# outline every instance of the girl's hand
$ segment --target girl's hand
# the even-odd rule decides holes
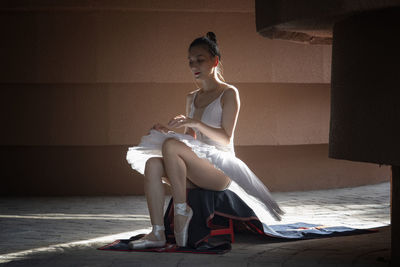
[[[170,129],[159,123],[157,123],[150,129],[153,129],[161,132],[166,133],[169,131],[170,131]]]
[[[170,120],[170,121],[168,124],[169,127],[177,128],[184,127],[189,127],[193,128],[197,126],[198,122],[199,121],[190,118],[183,115],[179,115]]]

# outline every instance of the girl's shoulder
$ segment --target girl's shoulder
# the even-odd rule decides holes
[[[224,92],[223,97],[229,96],[233,96],[237,97],[239,96],[239,92],[237,88],[235,86],[228,84],[224,84]]]
[[[223,82],[221,85],[221,88],[225,91],[229,90],[238,92],[238,90],[234,85],[226,83],[227,82]]]
[[[188,96],[194,96],[200,89],[201,88],[197,88],[197,89],[192,91],[188,93]]]
[[[195,90],[188,93],[187,95],[187,99],[188,101],[192,101],[197,92],[201,89],[199,88]]]
[[[222,94],[221,100],[221,104],[223,107],[226,102],[227,101],[232,103],[236,103],[239,107],[240,105],[240,100],[239,93],[238,89],[234,86],[232,85],[226,84],[226,86],[224,89],[223,96]]]

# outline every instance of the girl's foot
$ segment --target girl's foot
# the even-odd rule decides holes
[[[174,233],[176,242],[178,246],[184,247],[187,245],[188,235],[188,230],[190,221],[193,215],[193,212],[191,208],[185,203],[178,203],[174,204]]]
[[[153,229],[150,233],[138,240],[130,241],[128,245],[132,249],[142,249],[151,248],[164,247],[166,243],[165,235],[164,233],[165,227],[160,225],[153,225]]]

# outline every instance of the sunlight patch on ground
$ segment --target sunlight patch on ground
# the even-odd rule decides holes
[[[86,247],[98,243],[107,243],[112,242],[118,239],[128,239],[129,237],[137,235],[142,233],[146,233],[150,232],[150,228],[146,229],[142,229],[134,231],[126,232],[121,233],[112,235],[104,236],[92,239],[78,241],[66,243],[51,245],[44,247],[37,248],[11,253],[4,254],[0,255],[0,263],[5,263],[16,260],[22,260],[34,254],[39,253],[58,252],[62,252],[66,249],[81,247]]]
[[[33,219],[56,220],[107,220],[128,221],[149,221],[150,219],[149,215],[143,215],[121,214],[74,214],[52,213],[44,213],[42,214],[23,214],[25,215],[0,214],[0,218],[15,219]]]

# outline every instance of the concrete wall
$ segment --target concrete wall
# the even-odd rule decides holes
[[[335,24],[334,31],[333,53],[335,59],[332,65],[332,108],[330,128],[330,139],[329,156],[335,158],[400,166],[400,129],[398,125],[400,121],[399,88],[398,80],[399,80],[400,59],[399,48],[400,42],[396,33],[400,26],[400,2],[398,7],[389,8],[357,14]],[[353,104],[357,101],[357,105]]]
[[[29,1],[3,5],[0,9],[0,56],[2,60],[0,67],[0,117],[2,128],[0,132],[0,153],[2,178],[6,183],[1,188],[1,194],[143,194],[141,176],[130,169],[125,160],[127,147],[138,143],[140,138],[156,122],[166,122],[170,117],[184,112],[185,94],[197,88],[187,65],[187,47],[193,39],[210,31],[215,31],[220,45],[225,80],[239,88],[242,105],[237,128],[235,143],[238,157],[243,159],[273,191],[301,190],[350,186],[389,180],[389,169],[371,164],[348,162],[328,159],[328,139],[329,131],[331,46],[310,46],[263,38],[255,32],[254,1],[131,1],[82,1],[79,5],[72,1],[58,1],[56,5],[44,1]]]

